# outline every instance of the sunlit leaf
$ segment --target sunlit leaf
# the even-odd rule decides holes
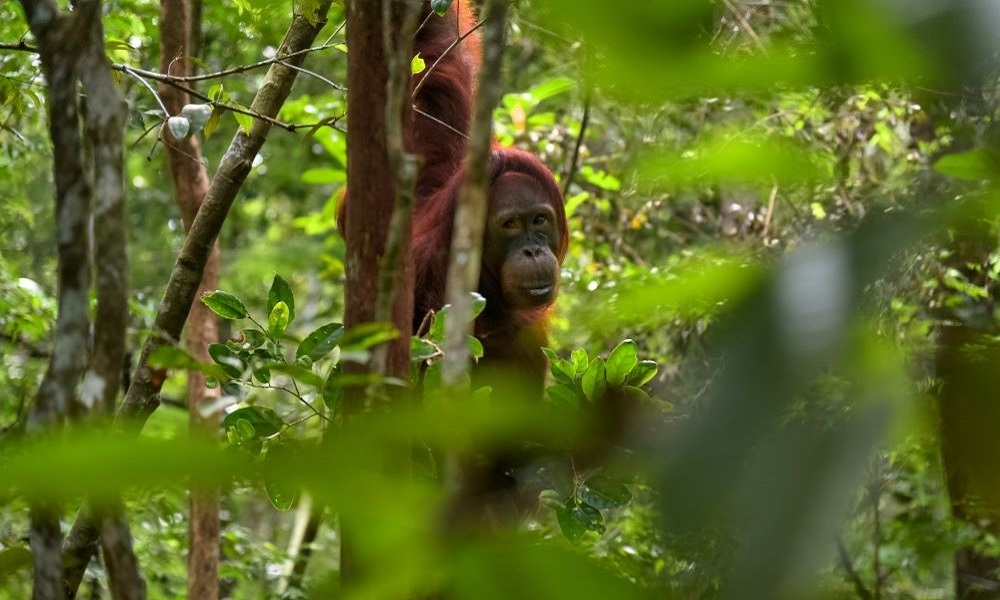
[[[638,351],[636,343],[633,340],[627,339],[618,344],[611,353],[607,361],[606,367],[607,383],[614,386],[623,385],[629,375],[638,363],[637,355]]]
[[[288,283],[278,275],[275,275],[270,288],[267,299],[266,310],[269,315],[273,312],[274,307],[280,302],[284,302],[288,310],[287,324],[293,322],[295,318],[295,303],[293,293]]]
[[[227,319],[247,318],[248,314],[247,310],[240,299],[234,295],[223,291],[215,291],[201,295],[201,301],[211,310],[216,314]]]

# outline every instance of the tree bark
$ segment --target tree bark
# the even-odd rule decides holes
[[[122,172],[122,141],[125,107],[107,68],[98,0],[79,1],[71,13],[62,13],[53,0],[23,0],[22,6],[36,40],[47,85],[50,134],[52,142],[58,240],[59,306],[51,360],[28,418],[28,433],[36,435],[63,427],[68,419],[95,408],[111,406],[117,394],[120,369],[123,360],[127,303],[126,265],[124,238],[124,192]],[[61,508],[56,503],[32,501],[30,541],[34,568],[33,599],[57,600],[65,597],[61,556],[62,535],[60,525]],[[97,247],[102,260],[97,264],[98,290],[97,321],[92,355],[89,351],[88,293],[90,288],[89,221],[95,182],[99,193],[95,226],[102,232]],[[82,82],[87,92],[86,131],[90,152],[86,152],[80,126],[81,108],[76,85]],[[78,396],[77,389],[90,355],[90,369]]]
[[[188,597],[214,599],[219,597],[219,576],[221,524],[219,514],[221,497],[219,486],[191,490],[189,503]],[[177,141],[165,127],[162,132],[174,188],[175,201],[180,209],[185,228],[188,233],[208,191],[210,184],[197,137],[192,136]],[[175,76],[188,76],[192,32],[188,9],[188,0],[161,0],[161,42],[160,71]],[[218,437],[219,413],[206,414],[202,408],[219,397],[219,390],[207,388],[204,374],[191,369],[187,381],[189,424],[193,435]],[[195,302],[188,316],[185,332],[187,349],[192,356],[202,362],[211,362],[207,347],[218,340],[218,324],[214,314],[203,303]],[[221,267],[219,245],[217,241],[212,246],[197,295],[217,289]],[[174,87],[161,83],[159,87],[160,98],[171,116],[177,115],[190,100],[187,94]]]
[[[399,33],[405,22],[405,5],[392,1],[392,22],[385,22],[382,3],[368,0],[348,0],[347,6],[348,82],[348,114],[347,165],[349,188],[345,210],[345,241],[347,248],[344,324],[348,328],[377,320],[379,303],[391,307],[391,321],[402,334],[386,346],[380,366],[385,375],[408,379],[410,366],[409,350],[413,308],[413,266],[406,252],[402,252],[394,273],[382,273],[383,277],[394,277],[393,285],[381,287],[394,289],[394,298],[379,298],[380,266],[392,267],[383,263],[397,196],[396,176],[391,166],[387,134],[387,103],[389,76],[387,41],[410,40]],[[354,549],[354,532],[351,528],[349,515],[341,515],[341,580],[347,587],[361,580],[363,568]],[[364,409],[365,389],[345,390],[343,409],[347,415],[357,415]],[[397,226],[394,247],[405,249],[410,245],[410,228]],[[411,106],[406,101],[392,118],[407,122]],[[372,372],[375,365],[350,364],[346,367],[353,372]]]
[[[133,381],[115,416],[116,429],[136,436],[159,403],[158,395],[166,376],[165,372],[149,367],[148,358],[157,347],[177,343],[193,303],[213,246],[234,200],[271,128],[270,122],[255,120],[249,132],[241,130],[235,135],[213,179],[208,193],[177,258],[155,320],[152,334],[145,341]],[[274,119],[286,99],[298,72],[282,64],[274,63],[269,69],[262,86],[254,98],[252,108],[256,113]],[[79,511],[63,550],[63,563],[86,566],[95,551],[98,527],[92,510],[85,506]],[[286,56],[309,48],[326,22],[326,15],[332,0],[323,0],[318,5],[315,19],[296,14],[278,50],[278,56]],[[69,590],[68,597],[75,596],[82,575],[81,571],[67,574],[62,587]],[[305,57],[304,53],[288,59],[287,64],[299,66]],[[39,0],[23,0],[26,6],[35,6]]]

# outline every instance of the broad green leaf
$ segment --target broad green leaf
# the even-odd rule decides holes
[[[585,484],[579,490],[580,497],[587,503],[601,509],[621,508],[631,502],[633,497],[628,488],[622,483],[603,475],[598,475],[587,480]]]
[[[339,323],[329,323],[322,326],[311,333],[300,343],[296,351],[296,358],[308,356],[315,362],[326,356],[341,340],[344,334],[344,327]]]
[[[606,368],[604,361],[600,358],[595,358],[590,363],[583,375],[581,382],[581,388],[587,399],[593,401],[599,399],[604,395],[607,383]]]
[[[573,364],[566,360],[558,358],[551,363],[551,372],[556,380],[571,386],[575,384],[575,372]]]
[[[977,148],[964,152],[944,155],[934,163],[934,170],[946,176],[965,181],[980,181],[1000,179],[1000,159],[994,151],[984,148]]]
[[[586,531],[594,531],[602,534],[606,529],[603,517],[598,509],[587,504],[578,502],[566,506],[562,509],[557,511],[557,518],[564,535],[572,541],[578,541]]]
[[[573,351],[571,358],[574,368],[575,375],[580,376],[585,372],[590,363],[590,360],[585,349],[580,348]]]
[[[269,311],[268,324],[268,328],[270,335],[274,338],[278,338],[283,335],[290,320],[290,313],[288,305],[284,301],[280,301]]]
[[[559,77],[542,82],[528,90],[528,94],[536,104],[557,95],[573,89],[576,85],[575,81],[566,77]]]
[[[249,133],[251,129],[253,121],[253,117],[245,113],[232,111],[231,113],[241,129],[246,133]]]
[[[639,362],[629,375],[626,384],[638,387],[644,385],[653,379],[656,375],[658,371],[658,366],[656,362],[651,360],[644,360]]]
[[[607,384],[618,386],[623,384],[631,372],[636,366],[638,362],[637,357],[638,350],[635,342],[631,339],[627,339],[618,344],[609,357],[606,366]]]
[[[546,393],[551,402],[555,405],[561,407],[574,409],[579,406],[579,398],[575,390],[566,384],[559,383],[548,387]]]
[[[266,307],[267,312],[270,316],[275,306],[280,302],[284,302],[287,306],[288,310],[288,323],[294,322],[295,316],[295,303],[293,293],[288,283],[280,275],[275,275],[269,292]]]
[[[259,406],[246,406],[227,414],[223,420],[224,428],[237,427],[237,421],[243,421],[252,426],[254,436],[264,438],[274,435],[281,431],[285,424],[278,414],[271,409]]]
[[[219,290],[207,293],[201,296],[202,303],[219,316],[230,320],[248,317],[248,312],[241,300],[233,294]]]
[[[208,352],[211,357],[219,366],[227,377],[236,379],[240,378],[246,368],[246,364],[237,354],[232,348],[227,345],[218,343],[209,345]]]

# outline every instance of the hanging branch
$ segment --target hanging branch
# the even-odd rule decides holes
[[[500,75],[506,23],[507,2],[503,0],[488,0],[484,5],[485,21],[483,40],[484,55],[473,113],[470,139],[464,172],[465,176],[457,202],[449,268],[447,279],[447,301],[452,307],[450,316],[446,324],[445,354],[443,366],[443,377],[446,385],[454,386],[468,370],[469,364],[467,337],[471,332],[470,316],[472,312],[471,292],[477,289],[481,265],[482,241],[486,215],[490,165],[490,150],[493,137],[492,124],[493,112],[501,97]]]

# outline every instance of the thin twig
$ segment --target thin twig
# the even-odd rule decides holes
[[[769,198],[768,207],[765,216],[764,228],[762,234],[762,238],[766,245],[767,241],[767,238],[773,215],[777,194],[779,189],[777,185],[774,185]]]
[[[723,0],[727,8],[737,19],[741,27],[751,39],[762,53],[767,54],[767,49],[756,32],[743,15],[732,3],[731,0]]]
[[[840,563],[854,586],[857,596],[863,600],[873,600],[873,596],[864,583],[856,569],[853,566],[852,562],[842,539],[838,537],[837,542],[837,550]]]
[[[346,92],[346,87],[340,84],[338,84],[325,77],[307,69],[290,64],[283,60],[281,60],[276,62],[288,68],[293,69],[307,75],[319,80],[336,90],[342,92]]]
[[[16,43],[0,43],[0,50],[15,51],[20,51],[32,53],[38,53],[38,48],[28,44],[22,40]]]
[[[478,22],[466,32],[457,37],[444,51],[426,71],[421,79],[414,88],[411,95],[415,98],[423,87],[424,83],[440,62],[459,44],[484,25],[485,19]]]
[[[175,76],[116,63],[112,65],[112,69],[123,71],[128,69],[150,79],[163,82],[188,83],[222,78],[231,75],[240,74],[277,63],[285,64],[284,62],[301,55],[324,50],[335,46],[328,43],[323,45],[294,52],[281,56],[277,56],[247,65],[242,65],[215,72],[195,75],[181,76]]]
[[[574,151],[564,180],[563,193],[564,199],[567,195],[577,168],[581,149],[589,121],[591,105],[591,98],[589,93],[587,93],[584,102],[584,112],[581,120],[579,132],[575,142]]]
[[[414,112],[444,127],[468,140],[470,139],[469,135],[459,130],[447,123],[422,110],[415,106],[413,108]]]

